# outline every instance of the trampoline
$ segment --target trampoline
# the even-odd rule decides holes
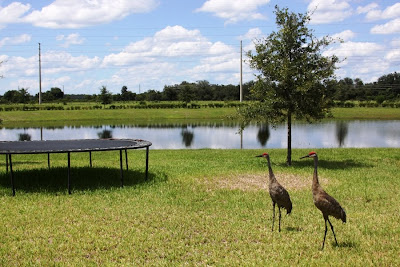
[[[99,151],[106,151],[119,150],[120,158],[120,171],[121,187],[123,187],[123,150],[125,153],[125,161],[127,171],[128,169],[128,160],[127,149],[137,149],[146,148],[146,162],[145,177],[147,180],[148,176],[149,148],[152,144],[151,142],[139,139],[82,139],[78,140],[58,140],[36,141],[0,141],[0,154],[6,155],[6,172],[10,168],[10,173],[12,192],[13,196],[15,196],[14,176],[12,162],[12,155],[19,154],[48,154],[48,166],[50,169],[50,153],[67,153],[68,167],[68,193],[71,194],[70,160],[70,154],[74,152],[89,152],[90,167],[92,167],[92,152]]]

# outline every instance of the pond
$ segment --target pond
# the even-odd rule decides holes
[[[232,149],[287,148],[287,127],[283,124],[274,128],[266,124],[251,124],[239,135],[239,124],[234,122],[222,123],[194,123],[184,124],[174,123],[139,125],[110,125],[88,126],[71,126],[40,128],[0,128],[0,140],[6,141],[27,140],[87,139],[108,138],[130,138],[150,140],[153,144],[152,149],[197,149],[201,148],[224,149]],[[366,120],[355,121],[329,121],[311,124],[298,122],[292,125],[292,148],[325,148],[348,147],[400,147],[400,120],[389,121],[383,120],[370,121]]]

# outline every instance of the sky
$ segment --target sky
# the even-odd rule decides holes
[[[57,0],[14,1],[0,0],[0,76],[0,95],[10,90],[26,89],[33,95],[39,92],[39,42],[40,48],[42,93],[53,87],[62,88],[66,94],[99,94],[103,85],[113,94],[120,93],[123,86],[136,93],[142,93],[151,89],[162,91],[165,85],[179,84],[183,81],[192,82],[206,80],[213,84],[239,84],[241,50],[243,57],[243,83],[253,80],[257,71],[250,68],[246,62],[246,52],[254,49],[254,42],[276,31],[274,6],[287,7],[292,11],[298,13],[312,12],[310,26],[317,38],[327,35],[344,40],[331,45],[322,52],[327,56],[335,54],[341,61],[336,72],[337,78],[359,78],[366,83],[376,81],[380,76],[400,70],[400,2],[385,0],[298,0],[284,1],[262,0]]]

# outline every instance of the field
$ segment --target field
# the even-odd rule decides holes
[[[183,122],[198,121],[204,120],[209,121],[234,120],[237,116],[236,108],[232,107],[224,107],[220,108],[207,108],[191,109],[183,108],[161,109],[99,109],[77,110],[50,110],[28,111],[12,111],[0,112],[1,125],[5,127],[28,127],[51,126],[76,125],[89,125],[108,124],[113,123],[117,124],[130,123],[165,122],[165,120],[171,120]],[[400,120],[400,108],[364,108],[355,107],[353,108],[334,108],[332,111],[334,117],[329,119],[347,120],[356,119],[365,119],[378,120],[382,119],[389,120]]]
[[[267,167],[265,159],[255,157],[265,150],[150,150],[149,180],[144,180],[145,150],[129,151],[129,171],[124,171],[125,187],[119,187],[119,152],[93,152],[93,168],[89,167],[88,153],[71,153],[72,179],[72,196],[67,193],[67,154],[51,154],[51,169],[47,169],[47,155],[13,155],[13,168],[15,172],[16,196],[12,197],[9,175],[6,171],[4,157],[0,162],[0,266],[69,266],[216,265],[238,266],[339,265],[362,266],[366,265],[393,266],[400,265],[399,251],[400,237],[399,217],[400,207],[400,148],[333,149],[318,149],[320,181],[325,190],[337,199],[346,210],[348,220],[346,224],[331,218],[339,244],[335,244],[330,228],[324,250],[320,251],[324,230],[324,219],[313,203],[311,189],[313,162],[309,159],[300,160],[309,150],[293,149],[293,166],[286,167],[286,149],[268,149],[277,179],[289,190],[293,204],[292,215],[282,217],[282,232],[271,232],[272,218],[272,207],[267,187]],[[22,127],[154,122],[169,121],[229,120],[235,117],[235,108],[211,108],[189,109],[52,110],[0,112],[3,127]],[[334,108],[333,112],[335,119],[400,119],[400,108]]]
[[[400,265],[399,251],[400,237],[399,218],[400,168],[400,149],[318,149],[320,181],[326,191],[335,197],[347,211],[348,222],[344,224],[331,218],[340,245],[336,247],[329,229],[324,251],[320,250],[324,228],[323,216],[313,205],[311,191],[313,164],[311,159],[298,160],[309,150],[293,150],[293,167],[285,166],[285,149],[269,149],[273,168],[278,180],[289,190],[293,203],[292,215],[282,217],[282,232],[271,232],[272,217],[271,202],[267,189],[267,167],[265,159],[254,157],[264,150],[150,150],[150,180],[144,181],[144,150],[129,151],[129,171],[125,171],[126,187],[119,188],[118,152],[98,152],[93,155],[93,168],[88,168],[88,155],[84,153],[72,153],[73,195],[68,195],[66,187],[66,154],[52,155],[52,168],[47,170],[47,157],[43,155],[14,156],[17,194],[12,198],[8,175],[2,161],[0,173],[0,242],[0,266],[65,265],[75,266],[112,265],[124,266],[151,265],[254,265],[376,265],[380,266]]]

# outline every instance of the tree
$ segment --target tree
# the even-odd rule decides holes
[[[23,89],[15,90],[11,90],[4,93],[3,99],[11,103],[26,103],[30,101],[31,96],[28,92],[28,87],[27,89],[21,88]]]
[[[61,89],[57,87],[53,87],[52,89],[51,87],[50,93],[53,97],[55,99],[62,99],[64,97],[64,93]]]
[[[184,84],[181,88],[178,95],[179,100],[185,103],[186,104],[190,103],[193,99],[194,101],[194,93],[190,85],[188,84]]]
[[[106,86],[102,86],[100,89],[100,98],[101,104],[105,105],[107,104],[111,104],[112,102],[112,94],[107,90]]]
[[[121,89],[121,100],[124,101],[128,101],[135,100],[136,96],[136,94],[128,90],[127,86],[123,86]]]
[[[4,99],[9,102],[14,103],[18,103],[20,99],[20,92],[16,90],[10,90],[6,92],[5,93],[3,96]]]
[[[335,64],[339,59],[335,56],[323,56],[321,50],[331,44],[334,40],[328,36],[318,39],[314,36],[313,31],[307,27],[311,19],[309,13],[301,14],[289,12],[288,8],[281,9],[275,5],[276,24],[278,31],[271,33],[268,37],[255,41],[255,53],[247,52],[250,66],[260,72],[257,81],[251,90],[251,98],[255,100],[247,108],[243,107],[239,111],[245,125],[252,120],[274,124],[287,121],[287,164],[291,166],[291,140],[292,136],[291,127],[293,117],[309,121],[323,118],[329,110],[331,103],[325,84],[334,77]]]
[[[19,92],[19,96],[20,100],[18,101],[21,103],[25,103],[29,102],[29,101],[31,97],[31,96],[28,92],[28,87],[27,89],[23,88],[22,88],[17,92]]]

